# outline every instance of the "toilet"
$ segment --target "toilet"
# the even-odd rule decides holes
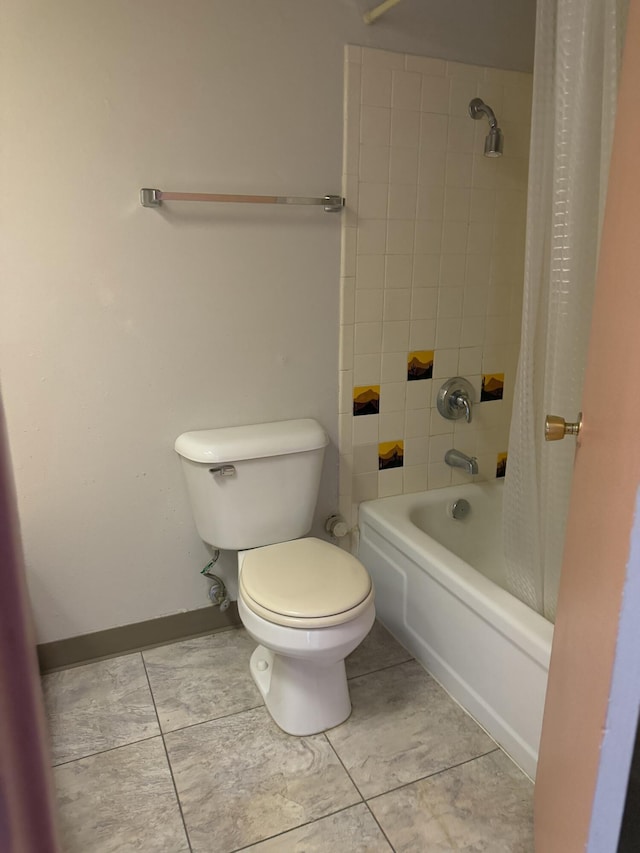
[[[273,720],[288,734],[301,736],[317,733],[338,725],[349,716],[351,709],[344,661],[370,631],[375,617],[373,584],[364,566],[351,554],[326,541],[305,535],[311,528],[319,487],[324,453],[328,440],[322,426],[312,418],[187,432],[177,438],[174,449],[180,455],[196,527],[201,538],[212,547],[238,551],[238,611],[244,626],[258,644],[248,666]]]

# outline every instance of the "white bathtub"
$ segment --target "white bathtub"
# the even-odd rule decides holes
[[[369,571],[376,585],[376,611],[381,621],[398,639],[505,750],[528,775],[535,776],[553,630],[553,625],[504,589],[506,572],[501,547],[502,480],[471,484],[365,502],[360,506],[358,555]],[[471,512],[463,520],[453,520],[448,511],[453,501],[463,497],[471,504]]]

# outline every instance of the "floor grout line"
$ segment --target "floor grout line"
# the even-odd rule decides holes
[[[166,759],[181,818],[186,838],[190,853],[193,853],[193,851],[185,818],[172,767],[164,736],[161,726],[157,708],[145,662],[142,653],[140,653],[151,697],[159,728],[160,728],[162,741]]]
[[[154,739],[162,736],[161,730],[158,733],[147,737],[141,738],[104,749],[82,755],[75,758],[71,758],[57,763],[52,763],[52,768],[62,767],[82,760],[111,752]]]
[[[323,820],[341,813],[360,805],[365,805],[364,801],[356,803],[353,803],[330,812],[320,817],[309,820],[290,828],[250,843],[250,844],[234,849],[228,853],[239,853],[265,841],[272,840],[305,827],[310,826]]]
[[[490,750],[457,763],[425,775],[416,779],[394,787],[374,795],[364,802],[369,802],[417,783],[434,777],[470,763],[493,753],[501,751],[499,746]]]
[[[390,669],[394,667],[402,665],[415,660],[413,657],[409,657],[405,660],[399,661],[379,667],[379,668],[352,676],[348,676],[347,679],[349,681],[364,677]]]
[[[347,774],[352,783],[361,797],[364,804],[382,833],[384,837],[394,853],[395,853],[395,849],[387,835],[369,806],[360,789],[351,775],[336,749],[325,732],[323,732],[324,736],[339,762]]]
[[[241,714],[242,714],[265,707],[263,702],[260,704],[239,710],[220,715],[216,717],[210,718],[165,731],[161,728],[162,735],[170,735],[174,733],[186,730],[208,723],[214,722]]]

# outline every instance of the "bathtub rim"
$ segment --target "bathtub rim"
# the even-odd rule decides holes
[[[364,535],[362,527],[367,524],[373,528],[390,544],[406,555],[418,566],[474,612],[520,648],[522,652],[547,669],[549,665],[554,626],[540,614],[534,611],[512,594],[500,587],[413,523],[409,516],[413,509],[426,503],[447,503],[447,498],[465,497],[470,489],[473,493],[486,488],[502,488],[502,483],[481,482],[383,498],[362,502],[359,507],[359,519],[360,535]]]

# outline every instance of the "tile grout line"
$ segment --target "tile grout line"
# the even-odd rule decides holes
[[[172,767],[160,721],[156,704],[143,654],[139,652],[141,658],[155,713],[165,754],[170,775],[184,830],[188,846],[190,853],[194,853],[191,843],[182,805],[175,780]]]
[[[358,678],[362,678],[369,675],[385,671],[394,667],[402,665],[412,661],[417,660],[411,656],[406,659],[401,661],[397,661],[393,663],[385,665],[373,670],[347,677],[348,681],[354,680]]]
[[[104,749],[82,755],[56,763],[52,763],[52,768],[62,767],[75,762],[100,755],[103,755],[109,752],[121,749],[157,738],[161,735],[161,731],[158,732],[160,733],[141,738]]]
[[[323,734],[330,747],[360,796],[362,801],[389,845],[393,853],[396,853],[395,849],[387,835],[375,816],[372,811],[358,786],[351,776],[346,766],[339,755],[336,749],[324,731]]]
[[[284,830],[273,835],[258,840],[238,848],[234,848],[230,853],[240,853],[266,841],[269,841],[287,834],[312,825],[325,819],[336,815],[361,805],[365,805],[364,801],[351,804],[321,816]]]
[[[496,752],[502,751],[499,746],[484,753],[477,755],[465,760],[425,775],[416,779],[402,784],[374,795],[364,802],[368,803],[372,800],[385,796],[390,793],[403,789],[417,783],[440,775],[449,771],[463,766],[479,759],[483,758]]]

